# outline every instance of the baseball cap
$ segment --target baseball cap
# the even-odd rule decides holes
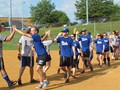
[[[91,32],[88,32],[87,35],[91,35]]]
[[[69,29],[68,28],[64,28],[61,32],[69,32]]]
[[[86,28],[82,28],[81,32],[86,32],[88,30]]]

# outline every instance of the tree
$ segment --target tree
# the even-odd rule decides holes
[[[114,3],[110,0],[88,0],[89,4],[88,5],[89,9],[88,7],[89,11],[89,19],[91,22],[94,21],[99,21],[103,19],[105,19],[110,20],[110,16],[116,14],[120,9],[120,7],[118,5],[114,5]],[[86,0],[77,0],[75,5],[77,10],[77,12],[75,12],[75,14],[76,18],[82,21],[82,22],[86,22]]]
[[[70,21],[68,17],[65,12],[60,11],[56,10],[55,11],[55,7],[54,3],[51,3],[51,0],[43,0],[36,5],[38,6],[31,6],[31,12],[30,10],[31,16],[32,23],[33,22],[37,24],[43,24],[47,25],[51,24],[58,23],[62,24],[67,23]]]
[[[69,22],[70,21],[68,17],[65,12],[56,10],[52,13],[52,22],[54,23],[65,24]]]
[[[51,3],[51,0],[43,0],[36,5],[38,6],[31,6],[31,12],[30,10],[31,16],[32,23],[33,22],[37,22],[35,23],[43,24],[50,23],[51,19],[52,12],[55,10],[55,6],[54,3]]]

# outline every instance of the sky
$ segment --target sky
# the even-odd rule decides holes
[[[42,0],[11,0],[12,2],[12,16],[15,17],[22,17],[22,13],[23,13],[23,17],[30,17],[30,7],[31,5],[36,6],[37,3],[41,1]],[[52,3],[55,3],[56,9],[56,10],[60,10],[66,12],[66,13],[70,19],[72,23],[73,22],[76,21],[75,18],[74,12],[76,11],[75,5],[74,5],[76,1],[77,0],[51,0]],[[9,17],[10,15],[10,0],[0,0],[0,10],[1,8],[0,13],[0,17]],[[120,4],[120,0],[114,0],[114,3],[119,4]],[[23,9],[22,7],[23,5]]]

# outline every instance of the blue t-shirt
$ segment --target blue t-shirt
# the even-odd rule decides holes
[[[81,48],[83,52],[85,52],[90,51],[90,44],[92,41],[91,37],[87,35],[86,36],[82,35],[78,38],[78,41],[81,41]]]
[[[119,47],[120,45],[120,35],[118,36],[119,42]]]
[[[41,41],[40,35],[36,34],[32,35],[31,35],[33,39],[33,44],[36,52],[38,56],[41,55],[46,54],[46,49],[44,47],[43,43]]]
[[[103,43],[104,45],[103,39],[97,39],[93,41],[96,43],[96,52],[98,52],[102,53],[103,49]]]
[[[62,56],[71,57],[72,56],[71,53],[72,48],[73,44],[73,41],[71,37],[68,37],[66,38],[62,36],[63,37],[59,37],[57,40],[57,43],[59,43],[61,51],[60,52],[61,57]]]
[[[103,43],[105,46],[105,50],[108,51],[109,51],[109,38],[103,38]]]
[[[78,55],[79,54],[78,49],[80,49],[80,45],[78,41],[73,41],[73,46],[75,47],[76,55]],[[72,56],[73,54],[73,49],[72,51]]]

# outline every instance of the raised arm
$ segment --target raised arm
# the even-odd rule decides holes
[[[33,37],[29,34],[27,34],[23,32],[22,31],[17,29],[16,26],[11,27],[14,28],[12,29],[18,32],[18,33],[24,36],[32,38]]]
[[[61,31],[54,40],[54,42],[57,42],[57,38],[58,38],[62,35]]]
[[[11,40],[13,37],[15,33],[15,30],[13,30],[11,34],[7,37],[5,41],[7,42],[11,41]]]

